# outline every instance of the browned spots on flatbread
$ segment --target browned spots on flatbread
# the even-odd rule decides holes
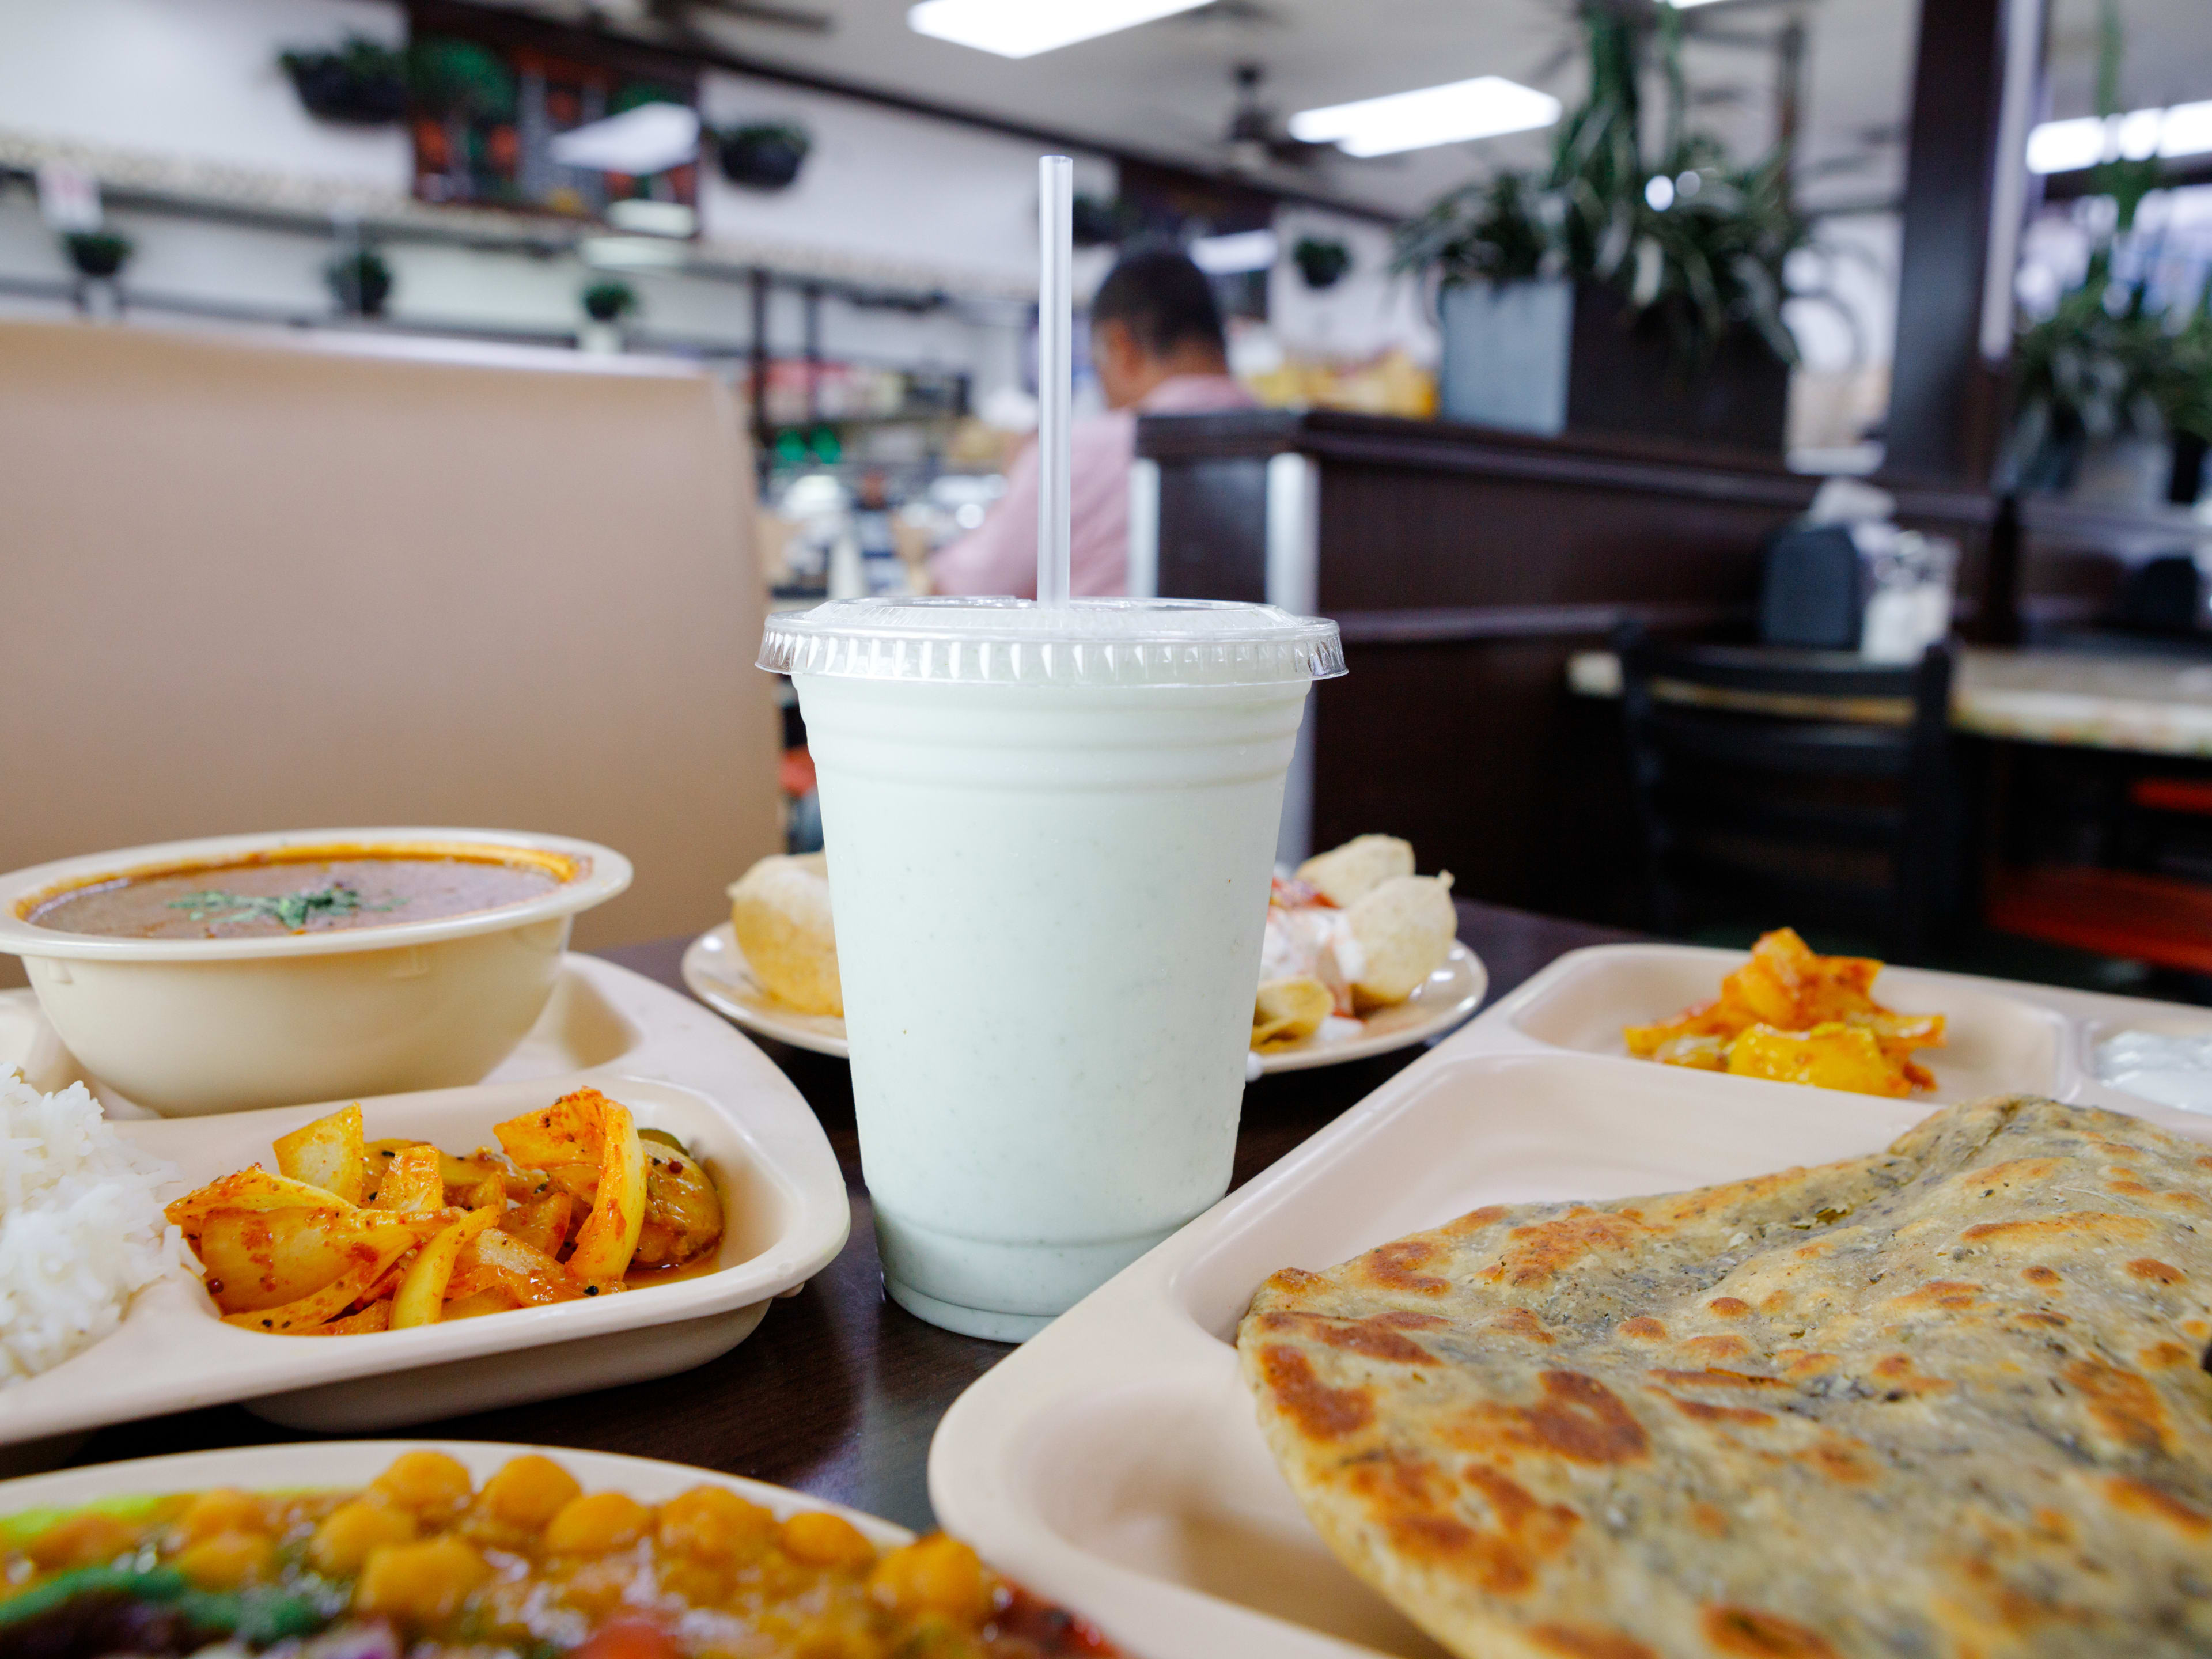
[[[1654,1389],[1654,1392],[1674,1406],[1681,1414],[1693,1421],[1710,1423],[1723,1422],[1757,1426],[1770,1424],[1773,1419],[1771,1413],[1750,1407],[1711,1405]]]
[[[1690,1506],[1689,1516],[1692,1525],[1705,1535],[1717,1539],[1728,1537],[1731,1528],[1727,1514],[1718,1506],[1706,1500],[1698,1500]]]
[[[1483,1274],[1492,1284],[1502,1279],[1516,1286],[1540,1282],[1594,1251],[1625,1249],[1644,1228],[1626,1216],[1584,1212],[1511,1229],[1504,1257]]]
[[[2064,1368],[2063,1377],[2081,1393],[2090,1414],[2112,1440],[2130,1449],[2155,1453],[2167,1449],[2168,1435],[2165,1409],[2152,1385],[2141,1376],[2093,1358],[2076,1361]]]
[[[1586,1626],[1549,1624],[1533,1627],[1527,1633],[1536,1646],[1569,1659],[1659,1659],[1653,1649],[1620,1632]]]
[[[1399,1549],[1410,1557],[1445,1567],[1495,1595],[1516,1595],[1533,1585],[1538,1565],[1565,1550],[1581,1517],[1566,1505],[1547,1505],[1502,1473],[1480,1462],[1465,1468],[1456,1484],[1433,1463],[1418,1457],[1394,1453],[1360,1463],[1348,1476],[1348,1484]],[[1456,1503],[1460,1492],[1470,1489],[1482,1497],[1491,1525],[1475,1525]]]
[[[1484,1401],[1468,1411],[1446,1437],[1471,1451],[1498,1447],[1548,1454],[1572,1462],[1595,1465],[1622,1464],[1645,1457],[1649,1442],[1644,1428],[1626,1405],[1601,1382],[1579,1372],[1553,1370],[1540,1373],[1540,1398],[1531,1406]]]
[[[1449,1235],[1459,1236],[1479,1231],[1502,1219],[1510,1213],[1509,1207],[1502,1205],[1489,1205],[1471,1211],[1448,1224],[1442,1231]]]
[[[1544,1346],[1552,1346],[1555,1340],[1544,1328],[1540,1320],[1529,1309],[1516,1307],[1506,1310],[1487,1328],[1492,1332],[1527,1338]]]
[[[1702,1610],[1701,1621],[1706,1640],[1717,1652],[1746,1659],[1838,1659],[1837,1650],[1821,1636],[1802,1625],[1757,1610],[1723,1606],[1709,1606]]]
[[[1418,1236],[1381,1245],[1358,1260],[1362,1272],[1370,1282],[1389,1289],[1437,1295],[1451,1288],[1448,1279],[1416,1271],[1437,1255],[1440,1248],[1431,1240]]]
[[[1258,1317],[1261,1327],[1269,1330],[1304,1332],[1326,1346],[1381,1360],[1412,1364],[1431,1363],[1435,1357],[1425,1348],[1401,1334],[1401,1322],[1387,1312],[1357,1320],[1334,1319],[1326,1316],[1269,1310]],[[1414,1316],[1437,1325],[1445,1322],[1428,1316]]]
[[[2037,1265],[2023,1269],[2021,1277],[2032,1283],[2046,1285],[2062,1283],[2062,1276],[2055,1270],[2046,1266]]]
[[[2212,1517],[2182,1500],[2148,1483],[2127,1476],[2116,1476],[2107,1480],[2105,1490],[2114,1506],[2131,1513],[2161,1520],[2191,1538],[2212,1535]]]
[[[2014,1316],[2014,1323],[2053,1328],[2064,1328],[2070,1322],[2066,1316],[2051,1310],[2027,1310]]]
[[[2191,1318],[2182,1321],[2180,1328],[2185,1334],[2200,1340],[2212,1336],[2212,1322],[2201,1318]]]
[[[1734,1296],[1723,1296],[1711,1299],[1706,1305],[1709,1310],[1718,1316],[1729,1318],[1741,1317],[1753,1312],[1751,1304]]]
[[[1778,1289],[1770,1292],[1760,1300],[1759,1308],[1762,1312],[1774,1314],[1784,1310],[1790,1305],[1790,1297],[1787,1291]]]
[[[1667,1328],[1662,1321],[1648,1316],[1636,1316],[1622,1322],[1619,1328],[1620,1334],[1626,1337],[1640,1340],[1665,1340],[1668,1334]]]
[[[2129,1197],[2143,1198],[2151,1196],[2154,1189],[2147,1185],[2133,1171],[2119,1171],[2105,1183],[2106,1189]]]
[[[2182,1269],[2154,1258],[2142,1257],[2132,1260],[2126,1264],[2127,1271],[2135,1277],[2163,1284],[2176,1284],[2187,1277]]]
[[[2142,1362],[2149,1369],[2171,1369],[2191,1364],[2196,1358],[2190,1349],[2173,1342],[2161,1342],[2142,1350],[2139,1356]]]
[[[1983,1287],[1972,1282],[1953,1280],[1935,1280],[1923,1285],[1913,1291],[1891,1298],[1891,1305],[1901,1309],[1931,1309],[1960,1310],[1972,1307],[1982,1292]]]
[[[1650,1375],[1671,1386],[1686,1387],[1754,1389],[1784,1386],[1780,1378],[1711,1368],[1696,1370],[1674,1369],[1655,1369]]]
[[[1730,1334],[1687,1339],[1680,1345],[1692,1358],[1709,1362],[1741,1358],[1751,1352],[1751,1345],[1741,1336]]]
[[[2143,1218],[2108,1212],[2078,1211],[1968,1226],[1959,1237],[1966,1243],[2030,1242],[2083,1235],[2112,1239],[2144,1237],[2151,1232],[2151,1224]]]
[[[1875,1362],[1871,1370],[1887,1394],[1893,1397],[1905,1397],[1947,1390],[1954,1386],[1948,1380],[1917,1372],[1912,1357],[1902,1352],[1887,1355]]]
[[[1841,1357],[1834,1353],[1790,1349],[1778,1351],[1774,1357],[1788,1376],[1794,1378],[1816,1376],[1832,1371],[1841,1364]]]
[[[1263,1291],[1288,1294],[1308,1291],[1320,1286],[1327,1282],[1322,1275],[1295,1268],[1285,1268],[1272,1274],[1265,1283]]]
[[[1879,1472],[1858,1442],[1839,1437],[1828,1437],[1806,1455],[1806,1461],[1826,1477],[1841,1484],[1857,1485],[1870,1483]]]
[[[1339,1439],[1369,1425],[1374,1416],[1372,1392],[1365,1388],[1342,1389],[1332,1388],[1319,1381],[1305,1355],[1291,1346],[1270,1346],[1261,1349],[1259,1358],[1262,1376],[1279,1407],[1297,1421],[1308,1437],[1322,1440]]]
[[[1979,1169],[1965,1171],[1954,1178],[1960,1186],[2001,1187],[2017,1182],[2030,1182],[2045,1179],[2058,1172],[2062,1166],[2059,1160],[2052,1158],[2027,1158],[2007,1160]]]

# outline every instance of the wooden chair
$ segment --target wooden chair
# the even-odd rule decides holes
[[[1917,665],[1877,666],[1846,653],[1662,643],[1631,627],[1619,636],[1625,728],[1636,811],[1643,831],[1653,926],[1673,934],[1704,921],[1747,921],[1763,927],[1823,923],[1876,936],[1893,958],[1917,959],[1953,908],[1956,811],[1947,724],[1952,661],[1947,647],[1932,647]]]

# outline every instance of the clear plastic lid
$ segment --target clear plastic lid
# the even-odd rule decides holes
[[[1337,624],[1264,605],[1182,599],[1080,599],[1052,607],[1015,599],[932,597],[846,599],[769,618],[757,665],[777,673],[941,683],[1092,686],[1257,685],[1313,681],[1346,672]]]

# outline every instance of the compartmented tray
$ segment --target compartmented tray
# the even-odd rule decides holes
[[[525,1043],[483,1085],[361,1100],[368,1137],[414,1136],[458,1152],[490,1142],[493,1124],[589,1085],[631,1108],[641,1127],[665,1128],[685,1142],[718,1178],[728,1220],[715,1270],[627,1292],[402,1331],[334,1338],[276,1337],[225,1326],[197,1280],[175,1273],[140,1292],[118,1330],[46,1373],[0,1392],[0,1446],[33,1442],[137,1417],[238,1400],[276,1423],[319,1430],[386,1428],[671,1374],[715,1357],[750,1335],[775,1296],[796,1289],[837,1254],[849,1231],[849,1210],[842,1174],[820,1124],[792,1084],[750,1042],[690,1000],[610,963],[571,955],[552,1004]],[[256,1161],[270,1165],[272,1139],[332,1109],[330,1103],[204,1117],[128,1121],[128,1103],[102,1095],[125,1137],[177,1167],[181,1177],[166,1199]],[[0,1011],[0,1065],[21,1065],[33,1085],[51,1091],[75,1079],[75,1061],[11,1000]],[[27,1451],[2,1461],[21,1467],[34,1459]]]
[[[2130,1111],[2182,1134],[2212,1141],[2212,1117],[2154,1105],[2089,1077],[2087,1060],[2098,1036],[2118,1027],[2212,1033],[2212,1011],[1904,969],[1884,971],[1875,994],[1893,1006],[1952,1016],[1952,1049],[1936,1060],[1937,1094],[1899,1101],[1686,1070],[1627,1058],[1618,1030],[1710,997],[1741,952],[1632,945],[1571,952],[1084,1301],[973,1385],[942,1421],[930,1455],[931,1496],[941,1522],[1038,1593],[1084,1610],[1125,1649],[1158,1659],[1335,1659],[1374,1653],[1431,1659],[1443,1650],[1334,1560],[1270,1458],[1237,1366],[1234,1332],[1255,1289],[1280,1267],[1321,1268],[1485,1204],[1650,1194],[1875,1152],[1945,1101],[2027,1091]]]

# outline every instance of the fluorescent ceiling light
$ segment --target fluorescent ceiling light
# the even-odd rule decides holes
[[[2212,152],[2212,100],[2170,106],[2166,111],[2159,154],[2167,158]]]
[[[686,245],[658,238],[626,236],[588,236],[578,241],[578,252],[586,264],[597,268],[623,270],[668,269],[683,265],[689,258]]]
[[[684,106],[656,101],[554,136],[550,147],[551,159],[562,167],[638,176],[652,175],[696,158],[702,123],[696,112]]]
[[[1334,143],[1353,157],[1369,157],[1548,126],[1559,120],[1562,105],[1553,96],[1493,75],[1465,81],[1303,112],[1292,117],[1288,125],[1291,137],[1307,143]]]
[[[697,228],[697,214],[692,207],[680,203],[638,198],[613,201],[606,207],[605,216],[611,225],[618,229],[636,234],[684,238],[692,235]]]
[[[2026,161],[2030,171],[2040,174],[2080,170],[2117,159],[2140,161],[2154,155],[2169,158],[2212,152],[2212,100],[2162,107],[2142,109],[2107,118],[2083,117],[2040,124],[2030,131]]]
[[[2030,131],[2026,161],[2029,171],[2040,174],[2074,170],[2095,165],[2102,158],[2105,139],[2104,122],[2096,117],[2041,123]]]
[[[921,0],[908,10],[908,26],[916,33],[1011,58],[1024,58],[1194,9],[1208,0]]]
[[[1188,249],[1190,258],[1202,270],[1212,275],[1225,275],[1267,270],[1274,264],[1279,249],[1275,231],[1263,228],[1195,240]]]

